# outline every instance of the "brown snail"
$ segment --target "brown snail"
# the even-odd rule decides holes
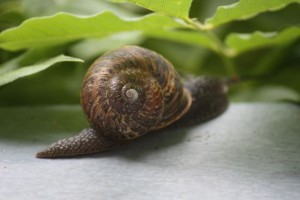
[[[126,46],[106,54],[96,60],[89,69],[84,79],[81,94],[81,102],[82,108],[89,122],[91,127],[83,130],[79,135],[58,141],[42,151],[37,153],[35,157],[45,158],[80,155],[94,153],[108,150],[117,147],[126,142],[148,133],[152,133],[165,128],[180,127],[192,125],[212,118],[222,113],[227,107],[228,103],[226,82],[219,79],[204,77],[189,78],[183,86],[180,77],[170,62],[158,54],[147,49],[135,46]]]

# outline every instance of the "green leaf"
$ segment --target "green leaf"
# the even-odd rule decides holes
[[[17,12],[5,12],[7,13],[0,14],[0,31],[2,31],[8,28],[10,28],[18,25],[24,20],[24,16]]]
[[[138,32],[126,32],[124,33],[114,34],[114,35],[107,37],[99,39],[88,39],[83,41],[76,44],[71,48],[71,52],[75,57],[79,57],[85,60],[97,57],[101,54],[111,50],[116,49],[122,46],[127,45],[139,45],[144,39],[140,33]]]
[[[18,68],[18,64],[19,62],[23,57],[23,55],[16,57],[3,64],[0,65],[0,75],[6,73],[15,69]]]
[[[236,20],[248,19],[257,15],[260,13],[268,11],[275,11],[283,8],[287,6],[287,5],[295,2],[300,3],[300,0],[241,0],[237,3],[231,4],[232,5],[218,7],[216,13],[210,18],[205,21],[205,28],[207,29],[211,29],[223,24],[231,21]]]
[[[177,17],[185,19],[188,19],[189,11],[192,1],[193,0],[128,0],[128,1],[141,6],[150,10],[168,15],[170,16]]]
[[[0,47],[9,50],[18,50],[26,48],[37,48],[56,45],[86,38],[101,38],[109,36],[116,33],[138,31],[142,32],[148,36],[186,43],[202,45],[209,48],[214,49],[214,44],[206,34],[197,32],[175,31],[178,28],[186,28],[186,26],[166,16],[158,14],[152,14],[144,17],[131,19],[122,19],[110,12],[104,12],[95,16],[87,17],[82,17],[65,13],[59,13],[53,16],[29,19],[19,26],[0,33]]]
[[[60,62],[83,62],[83,60],[76,58],[71,57],[62,55],[55,57],[48,60],[42,63],[30,66],[28,66],[20,68],[0,74],[0,86],[11,82],[22,77],[28,76],[36,73],[46,69],[52,65],[53,65]]]
[[[225,43],[235,51],[235,55],[238,54],[254,49],[276,45],[286,44],[295,40],[300,37],[300,27],[290,27],[278,33],[277,32],[265,33],[257,31],[251,34],[230,34],[226,39]]]
[[[28,17],[34,17],[49,16],[59,12],[64,12],[71,13],[79,15],[94,15],[100,12],[100,11],[109,10],[115,13],[118,13],[119,16],[123,16],[127,17],[136,15],[128,9],[125,9],[120,6],[119,5],[104,1],[94,0],[82,1],[84,0],[62,0],[56,1],[52,0],[48,1],[34,0],[22,0],[22,7]]]
[[[300,96],[298,92],[290,88],[280,85],[260,85],[255,87],[240,86],[240,89],[238,93],[231,95],[231,100],[235,102],[240,102],[244,101],[253,102],[273,102],[287,100],[292,101],[299,102],[300,98]]]

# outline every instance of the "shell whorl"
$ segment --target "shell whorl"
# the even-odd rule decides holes
[[[184,89],[179,76],[173,67],[171,63],[161,56],[154,52],[140,47],[132,46],[127,46],[108,53],[97,59],[88,70],[83,83],[83,87],[81,95],[81,103],[84,111],[92,127],[101,134],[113,139],[133,139],[151,131],[165,127],[177,120],[188,111],[192,100],[189,92]]]

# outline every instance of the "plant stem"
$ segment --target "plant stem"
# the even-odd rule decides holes
[[[216,35],[210,30],[206,30],[204,25],[199,22],[199,21],[191,19],[187,19],[189,20],[185,20],[187,24],[191,25],[193,28],[201,32],[206,32],[209,37],[214,41],[215,45],[216,46],[215,51],[217,54],[221,59],[223,62],[228,75],[228,76],[233,77],[237,77],[236,69],[233,61],[231,57],[232,53],[224,44],[217,35]]]
[[[210,37],[216,44],[218,48],[217,54],[220,56],[223,62],[228,75],[232,77],[236,77],[237,75],[236,71],[235,70],[235,66],[232,59],[229,55],[230,55],[229,51],[225,45],[222,42],[213,32],[209,31],[207,33]]]

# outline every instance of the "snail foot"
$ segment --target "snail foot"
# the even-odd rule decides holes
[[[60,157],[75,156],[95,153],[99,152],[104,151],[118,147],[125,142],[110,139],[102,136],[95,131],[95,130],[91,128],[87,128],[82,130],[80,134],[69,138],[60,140],[50,145],[50,146],[36,154],[36,158],[53,158]]]

